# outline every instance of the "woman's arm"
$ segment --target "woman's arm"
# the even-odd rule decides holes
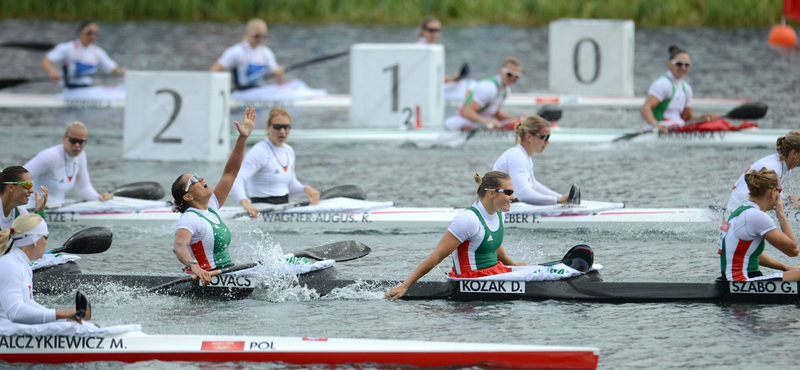
[[[214,190],[214,193],[219,201],[221,206],[225,201],[231,189],[240,169],[245,153],[247,139],[252,132],[254,126],[254,122],[256,118],[255,109],[251,106],[245,109],[242,125],[237,121],[234,122],[237,128],[239,135],[232,152],[227,162],[220,180]]]
[[[185,266],[187,264],[192,261],[192,257],[189,251],[189,244],[191,240],[192,234],[190,231],[184,228],[179,228],[176,232],[174,240],[173,252],[177,257],[180,263]],[[190,265],[191,272],[198,276],[201,282],[203,282],[204,286],[210,283],[211,275],[209,272],[201,268],[199,264],[194,263]]]
[[[497,250],[497,256],[499,261],[503,262],[504,265],[509,266],[523,266],[528,265],[524,262],[520,262],[516,263],[507,255],[502,246],[500,246]]]
[[[400,298],[405,294],[409,287],[429,272],[445,258],[451,254],[461,243],[448,229],[445,233],[432,253],[425,258],[415,269],[407,279],[402,283],[394,287],[384,295],[384,299],[396,300]]]

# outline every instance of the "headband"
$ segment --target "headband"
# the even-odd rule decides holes
[[[34,244],[37,240],[43,236],[48,235],[48,228],[46,223],[43,219],[40,223],[33,228],[19,235],[13,237],[13,244],[18,247],[23,247]]]

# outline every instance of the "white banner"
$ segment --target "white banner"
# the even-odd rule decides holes
[[[428,128],[442,128],[444,118],[444,50],[442,45],[395,44],[356,44],[351,46],[350,59],[350,88],[352,100],[350,118],[353,125],[357,127],[378,127],[407,129]]]
[[[555,93],[568,94],[595,95],[633,96],[634,22],[630,20],[603,20],[561,19],[549,23],[549,90]]]
[[[229,118],[230,73],[163,71],[130,71],[126,73],[125,82],[127,92],[123,136],[123,155],[124,159],[179,161],[222,161],[229,157],[230,151],[230,135],[232,123]]]

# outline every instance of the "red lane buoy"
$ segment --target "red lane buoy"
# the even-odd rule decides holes
[[[797,35],[795,31],[791,26],[780,24],[772,27],[769,33],[768,39],[770,44],[774,46],[793,47],[797,45]]]

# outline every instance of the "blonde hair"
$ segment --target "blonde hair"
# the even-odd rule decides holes
[[[477,173],[474,174],[473,178],[476,184],[478,184],[477,191],[479,198],[483,198],[487,193],[486,188],[492,189],[496,189],[500,187],[502,181],[506,180],[510,180],[510,175],[504,172],[500,171],[489,171],[482,177]]]
[[[268,34],[268,28],[266,23],[264,20],[257,18],[252,18],[247,22],[246,26],[245,39],[247,38],[247,34],[248,34],[254,29],[257,27],[262,26]]]
[[[521,63],[519,59],[514,55],[506,55],[504,59],[502,67],[506,66],[511,65],[519,67],[521,66]]]
[[[33,213],[23,214],[17,217],[13,223],[10,229],[7,229],[0,231],[0,255],[3,255],[7,253],[12,244],[12,237],[16,235],[22,234],[36,227],[39,223],[43,221],[42,217]]]
[[[68,124],[65,131],[64,136],[67,136],[72,129],[77,129],[89,132],[88,131],[86,127],[82,122],[78,121],[73,121]]]
[[[515,125],[515,144],[519,144],[523,140],[526,133],[533,135],[537,134],[547,127],[550,127],[550,123],[548,121],[537,115],[528,116],[524,121],[520,122]]]
[[[437,17],[433,16],[429,16],[425,18],[424,18],[421,24],[419,33],[419,37],[422,37],[423,35],[424,30],[427,28],[428,24],[435,21],[441,23],[439,19]]]
[[[777,188],[780,186],[779,179],[775,171],[764,167],[759,170],[752,170],[745,174],[745,178],[749,191],[749,195],[752,197],[759,197],[765,194],[768,190]]]
[[[276,107],[271,110],[268,117],[267,122],[267,126],[271,125],[274,118],[275,118],[279,116],[285,116],[291,120],[291,116],[290,115],[285,109],[280,107]]]
[[[779,137],[776,142],[776,150],[779,154],[780,158],[780,161],[785,163],[792,149],[793,150],[800,152],[800,130],[794,130],[783,136]]]

